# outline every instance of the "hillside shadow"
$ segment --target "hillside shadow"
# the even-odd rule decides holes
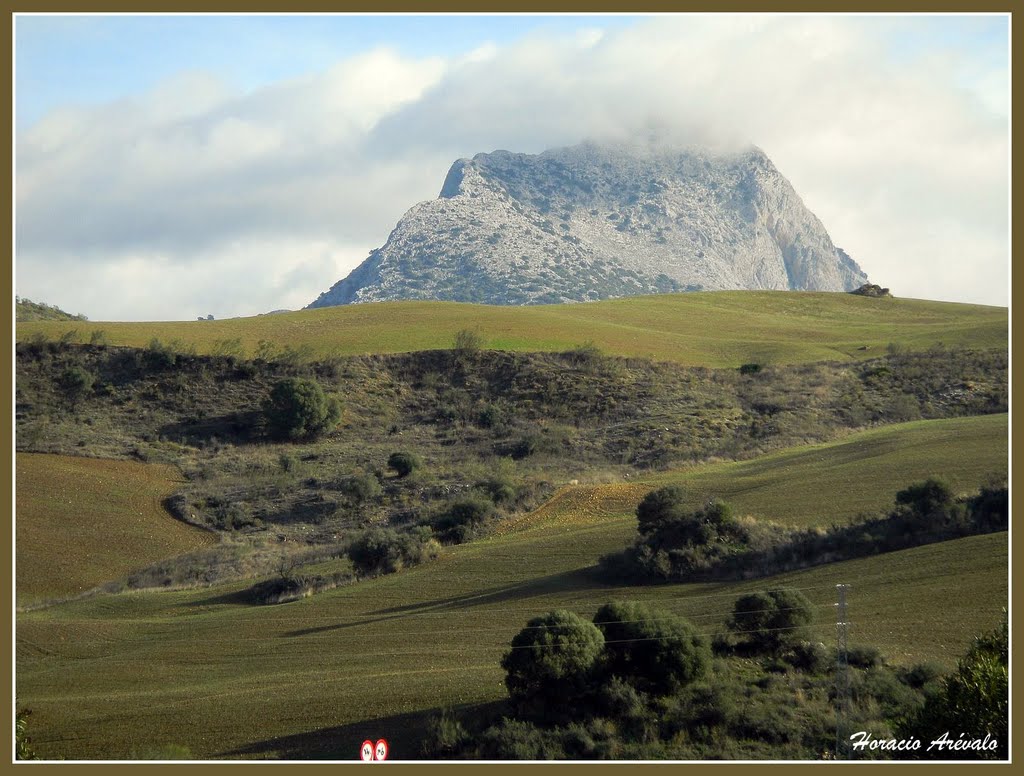
[[[359,753],[363,740],[387,739],[389,750],[388,760],[424,760],[422,745],[430,719],[441,712],[439,708],[360,721],[343,725],[257,741],[245,746],[215,754],[215,758],[251,758],[268,757],[293,760],[360,760]],[[507,713],[505,701],[454,707],[460,715],[469,712],[477,719],[496,719],[503,711]]]
[[[176,605],[186,607],[218,605],[261,605],[252,593],[251,588],[243,588],[243,589],[216,595],[195,601],[186,601]]]
[[[215,438],[220,441],[235,444],[246,444],[260,440],[261,414],[255,410],[246,412],[233,412],[201,418],[189,417],[179,421],[165,424],[158,429],[160,435],[178,443],[193,446],[200,446]]]
[[[400,619],[425,613],[458,612],[481,606],[489,606],[513,601],[521,603],[530,599],[555,594],[573,592],[584,593],[590,591],[599,592],[604,584],[598,576],[596,566],[548,575],[524,582],[492,587],[486,591],[464,594],[381,609],[369,613],[360,621],[330,624],[286,632],[282,637],[298,637]]]

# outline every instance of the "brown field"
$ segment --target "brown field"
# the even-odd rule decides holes
[[[181,481],[173,467],[132,462],[52,455],[19,453],[16,457],[16,595],[18,606],[73,596],[160,559],[197,549],[217,541],[213,534],[175,520],[160,503]]]

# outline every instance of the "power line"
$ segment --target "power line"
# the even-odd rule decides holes
[[[754,589],[741,589],[728,592],[688,595],[674,599],[680,602],[696,601],[714,598],[734,598],[751,593],[787,590],[805,591],[812,590],[834,590],[834,585],[827,584],[797,587],[782,584],[777,586]],[[571,594],[594,596],[613,593],[617,591],[637,593],[642,590],[670,592],[674,587],[706,583],[677,583],[661,585],[636,585],[602,588],[593,588],[565,591],[544,592],[538,596],[557,596]],[[450,603],[432,604],[428,602],[420,602],[424,606],[465,605],[477,598],[484,598],[496,594],[484,592]],[[365,598],[333,596],[320,601],[334,603],[365,602]],[[484,603],[472,605],[487,606],[502,611],[539,611],[544,607],[494,607]],[[408,601],[408,597],[396,596],[389,599],[373,596],[374,601]],[[621,599],[622,602],[652,603],[650,598]],[[414,612],[404,616],[417,616],[433,612]],[[730,584],[742,585],[743,581],[729,580]],[[376,611],[367,614],[390,614],[392,613]]]
[[[506,645],[468,645],[458,649],[439,649],[427,646],[421,649],[362,652],[342,652],[337,657],[347,659],[358,659],[372,657],[391,657],[423,655],[428,656],[462,656],[475,653],[492,653],[503,652],[515,649],[554,649],[564,646],[560,644],[528,645],[520,647],[513,647]],[[257,655],[246,653],[247,662],[257,658],[282,660],[294,662],[297,657],[293,654]],[[733,631],[737,635],[753,633],[776,632],[799,630],[807,626],[791,626],[785,628]],[[675,636],[612,640],[604,643],[626,643],[670,640]],[[101,655],[82,659],[92,659],[101,660],[110,656]],[[894,622],[903,622],[903,620],[876,620],[875,623]],[[226,658],[201,661],[215,663],[223,662]],[[706,637],[717,635],[714,633],[695,634]],[[116,661],[120,664],[128,664],[133,661]],[[926,624],[930,621],[921,621],[917,624]]]
[[[518,627],[511,623],[506,625],[474,628],[464,628],[456,627],[440,630],[403,629],[396,631],[388,629],[382,636],[403,636],[447,635],[536,630],[555,630],[575,627],[571,625],[542,625]],[[636,624],[679,620],[677,619],[718,618],[724,620],[733,614],[733,610],[689,615],[674,612],[659,617],[624,620],[611,620],[593,621],[593,625]],[[237,643],[247,641],[267,641],[271,636],[258,637],[208,638],[200,634],[194,636],[169,639],[161,639],[160,643],[192,643],[200,640],[204,643]],[[131,643],[146,643],[151,640],[143,636],[140,638],[119,640],[114,638],[96,637],[106,643],[126,644]],[[789,611],[803,607],[785,607],[781,609],[748,610],[744,614],[762,613],[769,611]],[[357,626],[363,624],[367,626],[377,624],[373,622],[364,623],[354,621],[350,623],[334,623],[341,626],[348,625]],[[811,604],[815,608],[832,608],[834,604]],[[37,646],[20,636],[18,640],[27,645]],[[360,640],[366,639],[365,634]]]
[[[378,650],[359,652],[342,652],[337,657],[355,659],[373,657],[383,657],[425,655],[453,655],[458,656],[473,653],[489,653],[506,651],[516,649],[556,649],[566,646],[558,643],[527,645],[515,647],[506,644],[488,645],[465,645],[456,649],[442,649],[429,645],[413,650]],[[766,629],[731,630],[728,634],[743,635],[762,633],[820,629],[827,626],[823,624],[818,626],[794,626]],[[670,634],[669,636],[606,640],[605,644],[627,643],[671,640],[679,637]],[[246,652],[246,661],[256,658],[289,660],[294,661],[297,656],[293,653],[266,655],[256,655]],[[896,622],[906,624],[928,624],[932,621],[925,620],[909,623],[902,619],[857,620],[858,625],[865,623],[879,624]],[[219,663],[225,661],[229,656],[220,655],[209,658],[201,662]],[[88,660],[102,660],[112,655],[97,655],[78,658]],[[692,634],[703,637],[713,637],[720,634],[720,631]],[[246,642],[259,641],[266,641],[266,639],[246,638],[236,640],[240,645]],[[134,661],[120,660],[118,664],[129,664]],[[231,642],[234,640],[215,640],[221,642]],[[358,643],[365,643],[365,638],[361,638]],[[168,642],[158,642],[156,646]]]

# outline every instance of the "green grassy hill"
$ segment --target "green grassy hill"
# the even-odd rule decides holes
[[[41,321],[85,321],[88,319],[83,315],[74,315],[66,312],[58,307],[18,297],[16,301],[16,322]]]
[[[694,292],[690,293],[635,297],[584,304],[519,307],[504,307],[435,302],[406,302],[354,305],[237,319],[160,323],[94,323],[70,328],[66,322],[42,321],[17,324],[17,340],[41,337],[89,342],[97,331],[108,344],[146,346],[154,337],[165,343],[177,340],[184,347],[194,346],[199,353],[232,352],[253,357],[265,341],[264,350],[271,354],[287,347],[313,357],[450,348],[457,330],[477,329],[490,348],[519,351],[564,351],[589,340],[610,354],[645,357],[694,365],[734,367],[747,362],[780,363],[861,359],[881,354],[891,342],[918,350],[936,343],[977,347],[1007,347],[1008,313],[1006,308],[905,299],[874,299],[842,293],[773,292]]]
[[[19,606],[77,594],[163,558],[213,544],[217,538],[211,533],[175,520],[160,503],[180,485],[180,478],[173,467],[132,462],[21,453],[16,456],[17,521],[16,526],[16,592]]]
[[[802,588],[819,610],[816,637],[832,644],[835,630],[831,615],[836,583],[850,584],[851,642],[876,645],[896,661],[938,660],[950,667],[976,633],[994,627],[1007,600],[1007,534],[973,537],[756,580],[735,583],[609,588],[592,573],[599,556],[624,547],[633,534],[632,498],[644,485],[582,501],[564,496],[515,530],[449,549],[438,561],[278,607],[249,606],[235,596],[242,584],[193,591],[134,593],[80,600],[17,616],[18,703],[32,708],[32,741],[42,755],[75,758],[122,757],[177,743],[201,757],[322,757],[353,760],[364,738],[388,737],[394,759],[416,757],[425,715],[442,706],[485,703],[505,697],[499,660],[513,635],[534,615],[561,606],[589,615],[610,598],[654,601],[692,618],[709,634],[720,627],[739,593],[781,584]],[[894,491],[926,473],[946,474],[964,489],[1005,463],[1005,415],[907,424],[850,436],[838,443],[780,453],[764,459],[663,475],[720,492],[751,510],[780,521],[831,522],[835,509],[822,514],[815,501],[858,509],[889,505]]]

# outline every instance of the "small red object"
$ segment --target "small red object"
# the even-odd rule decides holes
[[[388,742],[384,739],[379,739],[376,743],[374,751],[375,760],[379,761],[383,761],[387,759],[388,751]]]
[[[373,742],[370,740],[365,740],[362,744],[360,750],[360,756],[362,761],[372,761],[375,753],[375,748]]]

